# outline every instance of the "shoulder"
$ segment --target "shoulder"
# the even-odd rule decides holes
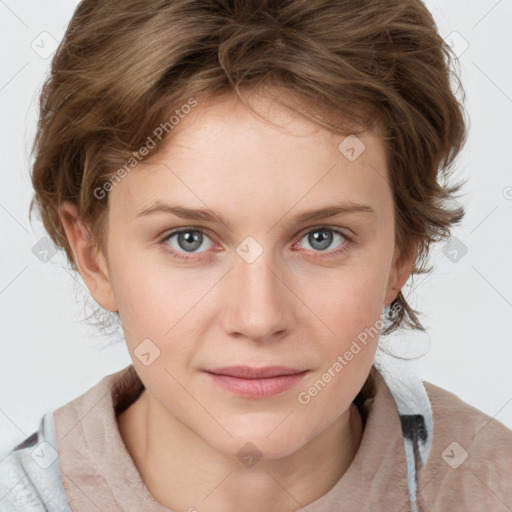
[[[502,461],[512,464],[512,430],[508,429],[505,425],[496,419],[491,417],[464,401],[454,393],[428,382],[423,382],[431,403],[433,415],[434,435],[443,440],[451,438],[455,441],[460,440],[466,445],[466,449],[471,449],[474,455],[478,452],[495,456],[494,462]]]
[[[447,510],[451,507],[482,510],[487,507],[495,512],[502,511],[509,511],[512,504],[512,479],[509,472],[512,467],[512,431],[500,422],[472,406],[453,393],[428,382],[423,382],[431,405],[433,430],[432,445],[426,464],[418,474],[418,494],[428,510]]]
[[[42,417],[39,429],[11,450],[0,463],[0,511],[5,512],[13,512],[22,510],[28,512],[71,512],[61,479],[57,447],[54,435],[53,413],[49,412]]]

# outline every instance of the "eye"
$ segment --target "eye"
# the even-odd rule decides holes
[[[300,247],[300,241],[305,240],[315,252],[328,252],[328,256],[339,254],[347,250],[351,240],[341,231],[333,228],[325,227],[320,227],[311,230],[304,234],[298,241]],[[333,243],[337,238],[339,242],[338,247],[331,251],[327,251],[328,248],[332,246]]]
[[[206,251],[212,247],[212,241],[203,229],[191,228],[183,228],[178,230],[173,231],[160,240],[160,243],[166,246],[169,251],[178,259],[188,259],[186,255],[182,256],[182,254],[197,254],[198,250],[204,243],[207,239],[209,242],[205,248]],[[206,252],[204,251],[199,251],[199,253]]]
[[[206,231],[200,228],[181,228],[171,232],[160,239],[159,243],[164,246],[165,250],[169,252],[174,259],[181,260],[190,260],[196,258],[202,258],[201,254],[206,252],[213,247],[213,243]],[[317,254],[317,257],[334,257],[346,251],[352,243],[352,239],[340,230],[323,226],[317,228],[311,229],[307,232],[294,243],[293,247],[301,246],[300,242],[304,239],[312,247],[312,251],[325,254]],[[338,248],[330,251],[327,250],[333,243],[338,238]],[[202,245],[204,250],[198,252]]]

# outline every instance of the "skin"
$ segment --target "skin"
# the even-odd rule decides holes
[[[400,258],[395,243],[393,203],[383,142],[375,132],[359,136],[367,148],[353,163],[337,149],[344,139],[262,95],[253,102],[276,125],[258,118],[231,95],[200,104],[184,118],[156,153],[144,160],[109,193],[108,234],[105,252],[92,245],[72,203],[63,203],[60,212],[79,270],[93,297],[105,309],[118,312],[135,368],[146,388],[138,400],[118,417],[119,431],[149,490],[160,503],[174,510],[223,511],[294,511],[324,495],[341,478],[356,454],[363,432],[362,420],[352,402],[366,380],[377,349],[378,335],[373,337],[307,405],[298,401],[298,393],[309,389],[347,351],[362,331],[378,324],[384,307],[392,302],[410,275],[415,256]],[[202,369],[238,364],[255,366],[282,365],[311,370],[296,387],[272,397],[253,399],[240,397],[211,383]],[[208,208],[223,216],[230,223],[183,219],[165,211],[137,218],[137,213],[157,199],[191,208]],[[293,220],[297,214],[343,201],[369,205],[375,212],[352,212],[307,222]],[[172,230],[184,227],[206,230],[202,244],[188,252],[176,235],[165,243],[158,241]],[[263,249],[257,260],[249,263],[235,252],[248,235]],[[133,352],[148,337],[161,353],[147,366]],[[236,453],[250,441],[262,458],[250,468],[241,462]],[[307,235],[315,232],[333,237],[326,248]],[[174,259],[171,250],[189,259]]]

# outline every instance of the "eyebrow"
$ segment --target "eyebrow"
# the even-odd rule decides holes
[[[230,222],[222,216],[209,209],[195,209],[176,204],[174,205],[165,203],[161,201],[157,201],[144,208],[137,214],[135,218],[144,217],[159,213],[169,213],[184,219],[206,221],[220,223],[225,225],[231,230]],[[301,213],[295,216],[291,222],[301,223],[328,218],[338,215],[352,213],[367,213],[376,215],[375,211],[371,206],[353,202],[343,202],[331,205],[328,205],[318,209],[310,210]]]

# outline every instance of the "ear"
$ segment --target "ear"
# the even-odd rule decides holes
[[[112,311],[117,311],[117,303],[114,296],[111,284],[106,260],[102,252],[93,242],[89,227],[84,224],[79,217],[77,209],[75,205],[68,201],[64,201],[59,208],[59,216],[63,225],[74,256],[75,262],[84,281],[96,302],[105,309]]]
[[[392,266],[390,271],[384,304],[384,306],[388,306],[393,302],[404,285],[410,276],[412,272],[417,255],[417,243],[412,243],[408,253],[400,255],[397,247],[395,247]]]

